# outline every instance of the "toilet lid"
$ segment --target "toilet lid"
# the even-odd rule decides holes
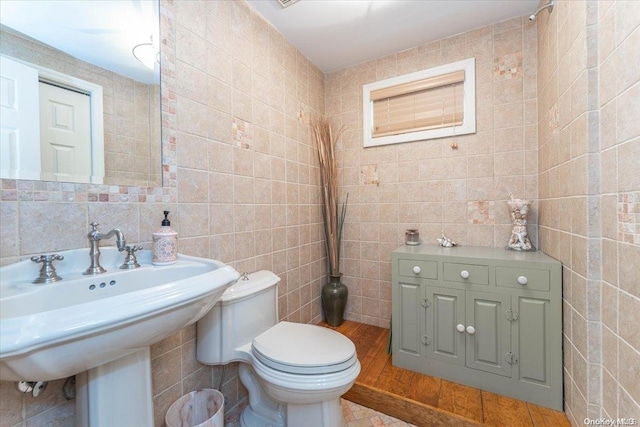
[[[254,339],[252,343],[252,352],[260,362],[279,371],[297,374],[324,374],[342,371],[353,365],[357,359],[354,344],[347,338],[341,334],[329,329],[313,325],[285,322],[280,322]]]

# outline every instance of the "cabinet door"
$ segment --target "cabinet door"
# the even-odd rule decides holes
[[[514,310],[518,315],[518,319],[514,322],[513,349],[519,360],[518,364],[519,368],[518,373],[519,380],[545,386],[549,385],[550,380],[549,376],[551,372],[550,363],[552,351],[559,353],[557,349],[551,349],[550,332],[551,328],[550,313],[550,301],[546,299],[519,296],[514,298],[515,305]]]
[[[511,365],[507,362],[510,351],[510,322],[504,313],[510,308],[511,296],[505,295],[466,291],[466,316],[467,322],[466,345],[466,363],[468,367],[505,376],[511,377]]]
[[[425,356],[444,361],[465,366],[465,332],[457,332],[457,325],[465,325],[465,306],[464,299],[465,291],[453,289],[433,287],[425,287],[426,317]]]
[[[420,285],[400,282],[397,285],[394,303],[393,332],[394,350],[409,355],[420,356],[422,330],[421,325],[424,308],[422,304],[420,293]],[[396,321],[398,326],[396,329]]]

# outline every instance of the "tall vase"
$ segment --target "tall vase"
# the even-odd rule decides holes
[[[341,282],[341,275],[337,276],[330,275],[330,280],[322,288],[321,295],[322,303],[327,323],[331,326],[337,327],[343,323],[344,319],[343,317],[347,301],[348,293],[348,287]]]

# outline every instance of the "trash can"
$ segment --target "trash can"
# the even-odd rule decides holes
[[[183,396],[171,405],[166,414],[165,421],[167,427],[224,427],[224,397],[220,391],[213,389],[205,389],[191,392]]]

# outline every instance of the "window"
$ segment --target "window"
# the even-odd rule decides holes
[[[475,59],[471,58],[466,60],[365,85],[363,89],[364,135],[364,143],[365,147],[475,133]]]

